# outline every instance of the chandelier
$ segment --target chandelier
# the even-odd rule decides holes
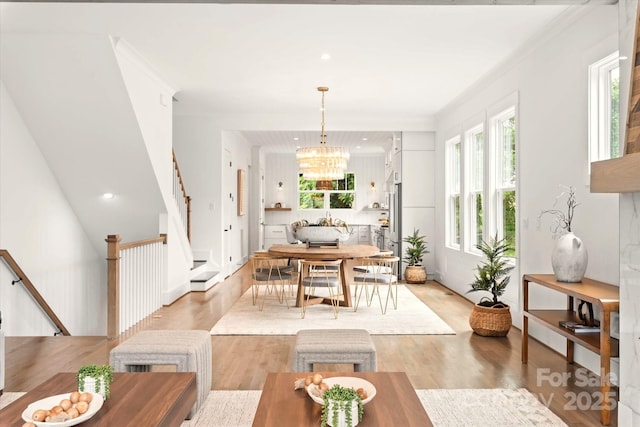
[[[350,155],[348,151],[341,147],[331,147],[326,145],[326,137],[324,127],[325,123],[324,116],[324,94],[329,90],[328,87],[318,87],[317,90],[322,93],[322,105],[321,109],[322,115],[322,129],[320,146],[299,148],[296,152],[296,156],[300,170],[304,178],[309,180],[324,181],[343,179],[347,166]]]

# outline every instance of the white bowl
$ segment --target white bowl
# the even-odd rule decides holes
[[[91,418],[102,406],[104,401],[102,395],[95,393],[91,393],[93,397],[88,410],[83,414],[74,419],[63,422],[37,422],[32,420],[31,417],[34,412],[39,409],[48,410],[59,404],[61,400],[69,398],[71,392],[68,393],[52,396],[36,401],[28,405],[28,407],[22,412],[22,419],[27,422],[31,422],[39,427],[68,427],[77,425]]]
[[[367,392],[368,397],[362,400],[363,405],[371,401],[376,396],[376,389],[374,385],[368,381],[357,377],[331,377],[329,378],[324,378],[323,381],[329,388],[336,384],[346,388],[352,388],[355,390],[362,388]],[[318,386],[314,384],[310,384],[307,388],[307,392],[312,399],[317,403],[324,405],[324,401],[322,397],[319,397],[313,394],[313,388],[317,388]]]
[[[343,242],[349,239],[351,232],[343,227],[323,226],[306,226],[298,228],[295,232],[295,238],[303,242],[316,242],[325,243],[334,242],[337,240]]]

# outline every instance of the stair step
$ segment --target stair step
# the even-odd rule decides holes
[[[207,261],[205,260],[194,260],[193,263],[193,267],[191,269],[193,270],[205,264],[206,264]]]
[[[196,276],[191,279],[191,282],[206,282],[220,273],[217,271],[206,271]]]

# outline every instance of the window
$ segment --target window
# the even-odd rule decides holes
[[[618,51],[596,62],[589,67],[589,150],[590,162],[620,157],[619,124],[619,76]]]
[[[299,209],[353,209],[355,198],[355,173],[346,173],[344,178],[339,180],[323,181],[308,180],[299,175]]]
[[[518,94],[514,94],[488,109],[478,114],[471,127],[463,127],[463,132],[445,141],[445,221],[446,247],[456,250],[461,250],[474,255],[482,255],[476,246],[483,241],[487,241],[496,236],[507,241],[512,249],[505,254],[515,260],[517,253],[517,109]]]
[[[497,204],[496,214],[497,232],[499,238],[505,238],[513,250],[505,254],[515,258],[516,254],[516,139],[515,108],[511,108],[492,118],[496,163],[495,197]]]
[[[461,144],[460,137],[458,136],[446,141],[446,156],[447,202],[447,238],[446,236],[447,245],[455,249],[459,249],[461,238],[461,205],[460,201],[461,187]]]
[[[466,140],[468,159],[467,169],[469,178],[467,197],[469,208],[468,223],[468,227],[470,239],[467,239],[467,250],[470,252],[480,253],[476,246],[481,243],[483,239],[483,205],[484,177],[484,138],[483,125],[481,124],[466,132]]]

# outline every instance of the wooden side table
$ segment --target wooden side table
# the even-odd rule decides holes
[[[618,340],[610,336],[610,328],[611,312],[619,312],[619,287],[584,277],[581,283],[558,282],[552,274],[524,274],[523,279],[523,317],[522,340],[522,363],[528,363],[528,323],[530,319],[558,333],[567,339],[566,352],[566,360],[570,363],[574,363],[574,347],[576,343],[600,355],[601,380],[600,389],[603,399],[600,420],[603,425],[609,425],[611,421],[610,378],[610,359],[617,356],[619,344]],[[579,321],[575,311],[575,299],[592,303],[600,312],[600,332],[576,333],[559,325],[559,321]],[[567,308],[563,310],[541,310],[529,308],[529,287],[530,283],[557,291],[567,296]]]

